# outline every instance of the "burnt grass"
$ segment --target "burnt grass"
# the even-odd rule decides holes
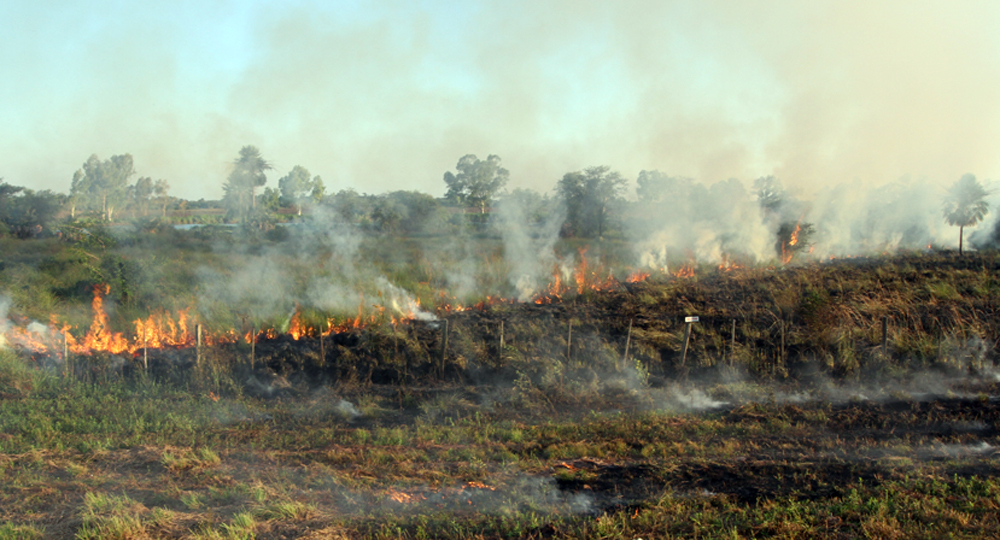
[[[127,538],[231,538],[240,513],[252,513],[251,537],[261,538],[394,537],[491,538],[555,537],[882,538],[993,537],[1000,513],[1000,386],[996,373],[1000,259],[994,254],[953,255],[945,253],[837,261],[777,269],[699,270],[695,279],[661,277],[598,291],[586,290],[539,304],[497,301],[458,312],[439,312],[436,320],[380,325],[332,336],[261,338],[252,349],[245,342],[203,349],[200,364],[191,349],[149,351],[149,370],[141,369],[141,358],[79,358],[63,385],[174,389],[159,402],[144,391],[117,391],[174,415],[190,415],[189,427],[123,427],[118,434],[78,427],[45,433],[9,422],[1,436],[0,524],[43,537],[80,537],[93,516],[84,494],[98,492],[128,495],[131,510],[96,512],[103,525],[123,512],[137,521]],[[60,401],[37,386],[4,390],[5,415]],[[700,317],[684,353],[685,316]]]

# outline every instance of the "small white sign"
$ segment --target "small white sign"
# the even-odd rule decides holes
[[[699,317],[697,316],[689,316],[685,317],[685,323],[690,323],[699,322]]]

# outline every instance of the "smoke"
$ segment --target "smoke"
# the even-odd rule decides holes
[[[494,485],[476,482],[463,485],[425,488],[390,489],[388,496],[381,501],[380,510],[385,513],[398,514],[402,512],[414,514],[448,511],[464,512],[472,509],[481,514],[494,515],[505,515],[517,512],[529,511],[543,515],[566,515],[593,514],[596,510],[593,495],[581,492],[576,493],[562,491],[555,480],[549,477],[517,476],[505,479],[486,480]]]
[[[0,28],[8,39],[0,63],[11,79],[23,82],[2,89],[5,101],[22,105],[7,113],[0,143],[10,157],[0,175],[13,183],[66,191],[72,173],[89,154],[133,153],[141,174],[169,180],[177,196],[218,198],[227,164],[243,144],[256,144],[280,170],[299,163],[344,187],[381,191],[403,188],[442,193],[441,173],[460,156],[474,150],[502,155],[515,187],[549,186],[565,172],[603,163],[632,175],[653,168],[707,181],[775,175],[807,194],[842,181],[878,185],[909,174],[946,182],[967,171],[997,177],[1000,108],[991,91],[1000,81],[1000,69],[995,61],[997,6],[987,3],[925,5],[915,8],[903,2],[786,2],[733,6],[731,2],[630,1],[621,3],[489,1],[466,6],[422,4],[404,7],[366,1],[335,9],[318,2],[233,6],[205,3],[178,10],[145,3],[114,10],[64,6],[57,15],[37,4],[17,0],[3,4]],[[142,26],[149,39],[136,43],[128,29]]]
[[[496,226],[499,230],[504,243],[504,255],[510,269],[508,281],[516,292],[518,300],[527,301],[545,287],[551,278],[553,269],[556,263],[554,248],[559,238],[559,233],[565,219],[565,209],[561,204],[555,208],[538,208],[538,201],[522,192],[520,196],[514,195],[503,199],[496,208]]]
[[[11,323],[8,318],[8,314],[13,300],[5,294],[0,294],[0,348],[6,348],[8,344],[6,336],[11,327]]]
[[[397,315],[404,316],[413,316],[415,319],[423,321],[434,321],[438,320],[435,315],[422,309],[420,305],[408,292],[401,288],[392,284],[385,277],[379,277],[376,281],[379,297],[382,298],[386,306],[392,309]]]

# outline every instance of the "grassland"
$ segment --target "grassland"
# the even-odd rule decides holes
[[[1000,507],[997,448],[1000,413],[996,383],[964,381],[948,394],[917,397],[901,394],[882,400],[813,401],[773,394],[753,402],[768,389],[743,382],[702,387],[718,404],[701,411],[670,404],[653,388],[603,396],[605,407],[544,413],[494,388],[458,387],[408,391],[403,398],[379,388],[333,386],[296,399],[222,398],[191,383],[186,389],[143,380],[82,383],[24,369],[20,359],[5,353],[0,414],[0,538],[617,538],[621,537],[778,538],[989,538],[995,534]]]
[[[53,356],[6,349],[0,356],[0,538],[992,538],[1000,525],[1000,398],[995,368],[1000,258],[985,253],[961,258],[948,254],[925,254],[722,272],[700,267],[692,279],[655,276],[646,282],[572,293],[547,304],[496,303],[397,326],[383,322],[321,342],[314,336],[277,336],[255,343],[253,367],[245,342],[207,348],[196,365],[192,349],[151,351],[149,371],[135,358],[98,355],[76,357],[74,371],[63,369]],[[0,278],[12,298],[13,320],[43,319],[54,312],[85,325],[90,285],[117,276],[132,292],[112,297],[115,324],[147,311],[190,304],[192,274],[173,275],[173,268],[200,266],[219,271],[267,256],[280,259],[294,288],[314,257],[330,260],[332,251],[306,257],[285,239],[237,248],[209,232],[180,235],[119,240],[10,244]],[[364,241],[359,250],[416,295],[431,295],[447,276],[414,246],[388,254],[381,243]],[[503,271],[499,245],[487,239],[468,248],[487,262],[476,278],[484,286]],[[684,356],[684,315],[700,315]],[[590,252],[613,253],[621,247],[609,244]]]

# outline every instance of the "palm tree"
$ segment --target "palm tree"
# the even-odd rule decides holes
[[[964,226],[975,226],[984,218],[988,211],[988,204],[984,199],[988,193],[973,174],[965,174],[948,190],[948,194],[943,204],[944,217],[950,225],[960,227],[959,255],[963,255],[963,248]]]
[[[258,148],[251,145],[243,147],[239,152],[239,156],[234,162],[234,168],[224,185],[225,194],[224,201],[232,213],[239,217],[242,222],[246,223],[249,217],[254,213],[256,206],[255,188],[266,184],[266,178],[265,171],[272,169],[270,163],[263,159]]]

